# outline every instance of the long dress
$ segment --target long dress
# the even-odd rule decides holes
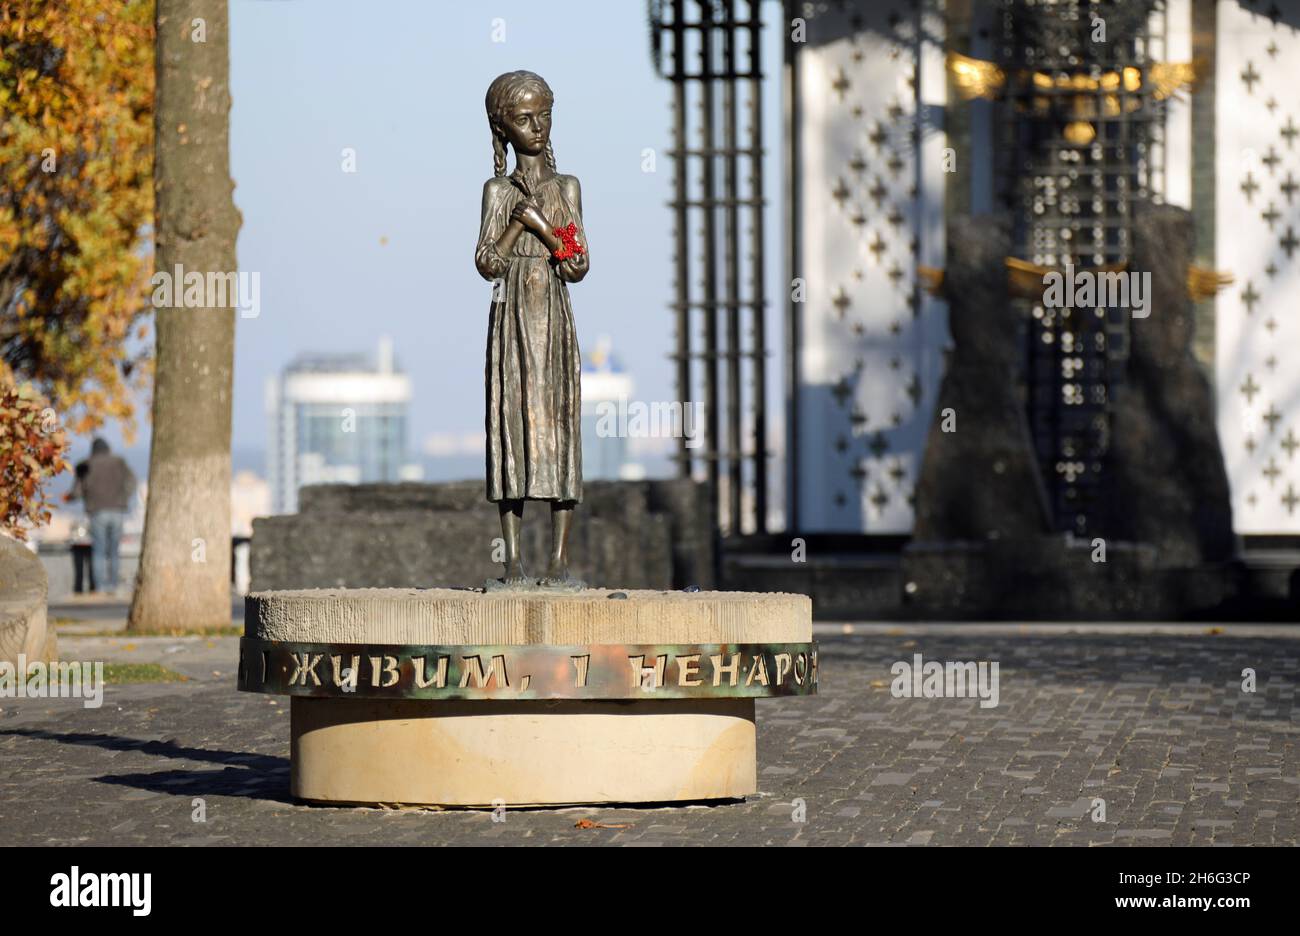
[[[486,458],[487,496],[490,501],[529,499],[578,502],[582,499],[580,353],[567,284],[579,282],[588,272],[587,242],[582,222],[580,191],[576,177],[557,174],[530,187],[546,219],[557,228],[574,223],[583,252],[569,259],[554,261],[544,243],[529,229],[520,234],[507,257],[495,248],[516,204],[525,196],[509,178],[491,178],[484,186],[481,229],[476,252],[476,266],[483,278],[494,282],[487,347],[486,375]]]

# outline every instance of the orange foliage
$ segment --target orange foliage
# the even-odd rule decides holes
[[[10,419],[29,420],[31,406],[44,413],[38,422],[47,426],[52,409],[63,428],[86,433],[112,418],[133,426],[132,393],[145,375],[148,346],[144,341],[151,256],[154,63],[153,0],[0,0],[0,391],[11,404],[0,413],[0,466],[12,473],[0,476],[0,527],[16,517],[38,518],[42,509],[38,479],[67,468],[49,451],[49,434],[32,435],[29,423],[8,425]]]
[[[22,390],[12,384],[0,383],[0,530],[23,539],[26,525],[38,525],[48,522],[50,514],[42,487],[44,480],[68,468],[63,458],[68,445],[51,407],[28,387]]]

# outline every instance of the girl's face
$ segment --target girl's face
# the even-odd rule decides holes
[[[521,98],[504,116],[501,129],[512,147],[519,153],[534,156],[544,152],[550,135],[551,127],[551,104],[544,95],[534,90],[528,90]]]

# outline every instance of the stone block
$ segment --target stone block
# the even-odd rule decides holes
[[[501,536],[496,506],[485,500],[482,482],[463,481],[434,484],[417,483],[307,486],[300,490],[300,513],[255,520],[250,559],[253,590],[318,587],[476,586],[501,574],[500,564],[491,562],[494,542]],[[687,479],[651,481],[589,481],[570,534],[570,567],[574,575],[592,585],[625,588],[711,587],[712,583],[712,538],[703,486]],[[542,572],[549,549],[549,505],[530,501],[525,506],[522,546],[527,570],[534,575]]]
[[[417,804],[472,807],[695,801],[742,798],[756,791],[754,699],[605,702],[557,701],[542,703],[474,702],[398,702],[293,698],[291,702],[291,794],[301,799],[322,802]]]
[[[14,539],[0,534],[0,659],[18,665],[20,653],[30,662],[55,660],[57,653],[56,636],[47,616],[47,577],[39,557]]]

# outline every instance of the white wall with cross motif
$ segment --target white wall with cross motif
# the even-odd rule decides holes
[[[1223,0],[1217,4],[1216,50],[1215,267],[1235,275],[1235,282],[1217,295],[1215,320],[1217,425],[1231,487],[1235,531],[1243,535],[1300,535],[1300,0],[1249,3]]]
[[[883,534],[910,533],[914,517],[912,497],[941,377],[948,336],[945,305],[916,287],[916,265],[944,266],[944,137],[941,112],[946,96],[942,48],[943,24],[937,3],[922,3],[924,43],[918,39],[918,8],[906,0],[867,3],[802,3],[807,34],[799,50],[801,198],[802,265],[793,274],[804,282],[797,396],[798,522],[800,530]],[[913,135],[920,123],[920,153]]]

